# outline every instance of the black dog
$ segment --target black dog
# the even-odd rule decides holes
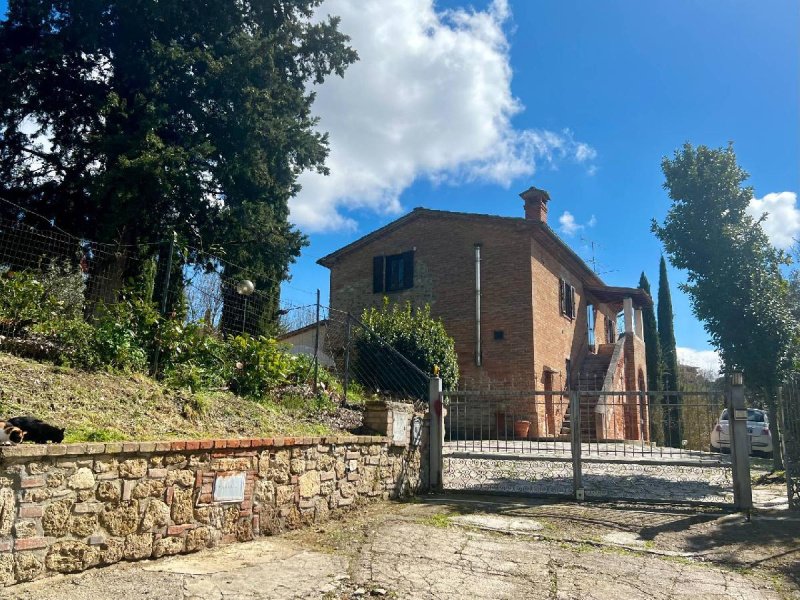
[[[59,443],[63,442],[65,429],[56,427],[48,424],[34,417],[28,416],[9,418],[7,422],[17,427],[25,432],[25,441],[30,441],[39,444],[45,444],[49,442]]]

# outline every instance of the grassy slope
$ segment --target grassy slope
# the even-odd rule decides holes
[[[322,435],[332,432],[330,428],[316,421],[308,411],[290,410],[274,403],[261,404],[241,398],[227,392],[210,392],[199,394],[169,389],[145,376],[86,372],[23,359],[0,352],[0,419],[30,414],[67,430],[67,441],[105,441],[104,437],[132,440],[220,437],[269,437],[273,435]]]

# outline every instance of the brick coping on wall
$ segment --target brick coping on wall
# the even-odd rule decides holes
[[[0,461],[4,458],[18,458],[51,456],[129,454],[190,451],[220,449],[253,449],[276,448],[291,446],[310,446],[330,444],[388,444],[393,445],[391,439],[385,436],[346,436],[297,437],[247,438],[219,438],[194,440],[153,441],[131,442],[84,442],[61,444],[22,444],[11,446],[0,446]]]

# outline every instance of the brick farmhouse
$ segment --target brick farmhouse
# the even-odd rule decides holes
[[[441,318],[455,343],[463,385],[476,388],[501,385],[519,390],[552,391],[576,389],[614,391],[644,390],[647,381],[642,327],[641,308],[653,302],[641,289],[608,287],[547,224],[549,194],[533,187],[519,195],[524,201],[524,219],[418,208],[389,224],[320,259],[318,263],[330,269],[330,307],[359,316],[365,307],[381,305],[385,296],[392,302],[410,302],[417,307],[428,303],[434,316]],[[595,416],[586,432],[592,439],[647,439],[647,406],[645,398],[618,397],[619,411],[612,404],[612,396],[598,395],[593,402]],[[531,420],[531,437],[559,436],[568,417],[564,396],[539,396]],[[617,335],[617,316],[624,314],[624,332]]]

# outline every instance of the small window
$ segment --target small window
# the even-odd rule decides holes
[[[570,319],[576,318],[577,314],[577,305],[575,295],[575,288],[564,280],[560,278],[559,283],[560,307],[560,313]]]
[[[373,258],[373,293],[390,292],[413,288],[413,251],[409,251],[404,253],[386,256],[378,256]]]
[[[493,335],[494,333],[494,340],[503,340],[504,338],[504,330],[494,330]]]
[[[613,320],[608,317],[605,317],[605,325],[606,343],[610,344],[614,344],[616,340],[615,338],[616,326]]]

